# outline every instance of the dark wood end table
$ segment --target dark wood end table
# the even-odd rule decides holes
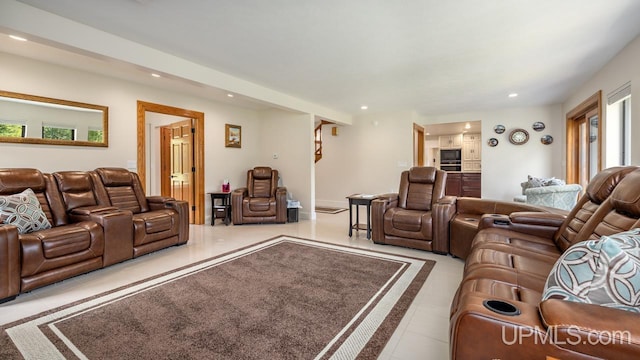
[[[212,192],[210,193],[212,205],[211,224],[213,226],[217,218],[222,218],[226,226],[230,224],[231,218],[231,192]],[[221,201],[216,205],[216,199]]]
[[[378,197],[374,195],[358,194],[353,194],[346,197],[349,201],[349,216],[350,220],[349,229],[349,237],[351,237],[353,229],[357,231],[366,229],[367,233],[367,239],[371,239],[371,224],[370,220],[371,206],[372,201]],[[359,206],[366,206],[366,215],[367,219],[366,226],[359,223]],[[356,209],[356,223],[353,222],[353,205]]]

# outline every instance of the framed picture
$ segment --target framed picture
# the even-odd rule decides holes
[[[241,148],[241,126],[228,124],[225,124],[225,147],[232,147]]]

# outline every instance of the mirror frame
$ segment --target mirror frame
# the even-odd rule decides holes
[[[103,142],[95,142],[76,140],[61,140],[53,139],[5,137],[0,136],[0,142],[5,143],[41,144],[58,145],[82,146],[103,147],[108,147],[108,141],[109,137],[108,128],[108,107],[106,106],[78,102],[52,98],[26,94],[4,91],[0,90],[0,96],[5,97],[31,101],[70,106],[74,107],[98,110],[102,111],[103,115]]]

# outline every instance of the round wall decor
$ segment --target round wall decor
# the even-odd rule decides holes
[[[526,130],[518,128],[511,131],[509,135],[509,140],[512,144],[517,145],[521,145],[526,143],[529,139],[529,134]]]
[[[553,143],[553,137],[550,135],[545,135],[541,137],[541,140],[542,144],[547,145]]]
[[[498,139],[494,138],[490,138],[488,141],[488,146],[493,147],[497,146],[499,142]]]
[[[504,133],[505,131],[505,126],[501,125],[496,125],[494,128],[495,133],[500,134]]]
[[[534,130],[539,132],[540,131],[544,130],[546,126],[545,125],[543,122],[534,122],[532,127],[533,129]]]

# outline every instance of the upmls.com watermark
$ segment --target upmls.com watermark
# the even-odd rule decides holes
[[[562,327],[562,334],[559,338],[559,331],[557,327],[550,327],[547,329],[542,329],[537,326],[532,328],[512,327],[507,328],[503,326],[501,330],[502,342],[506,345],[511,345],[522,344],[526,342],[530,343],[531,339],[533,339],[534,344],[575,345],[581,344],[598,345],[623,344],[631,344],[631,332],[627,330],[596,331],[583,329],[577,326]]]

